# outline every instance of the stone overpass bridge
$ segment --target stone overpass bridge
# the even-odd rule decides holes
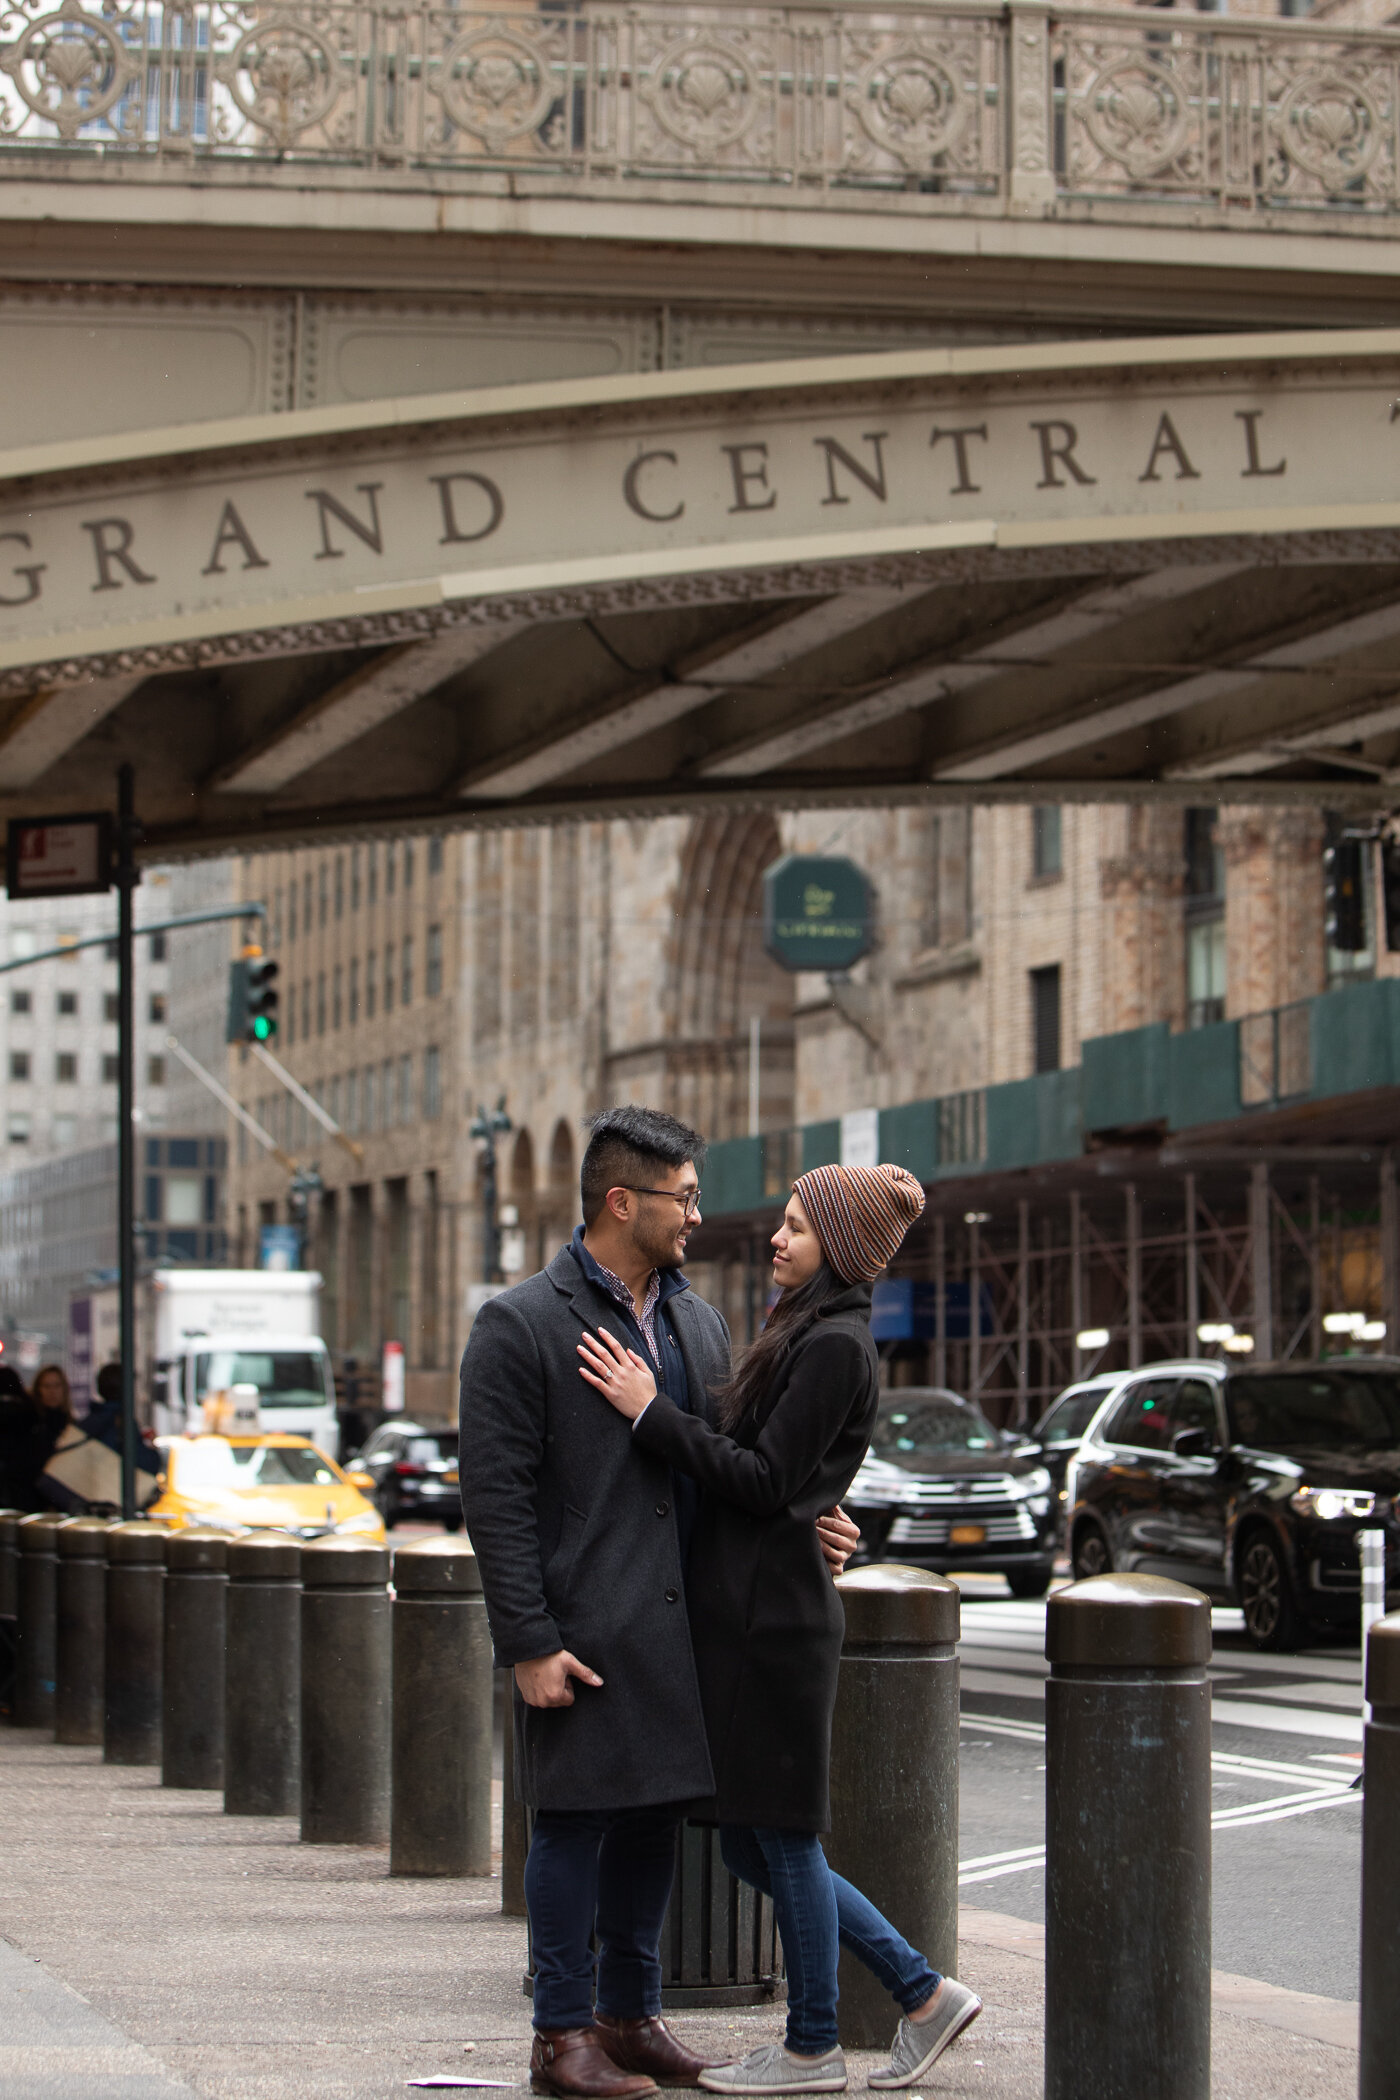
[[[259,8],[197,0],[27,0],[0,11],[0,360],[10,410],[0,467],[0,814],[106,803],[117,758],[136,760],[151,851],[188,851],[390,825],[826,801],[1147,796],[1389,802],[1400,751],[1400,330],[1392,329],[1400,224],[1400,30],[1050,5],[519,7],[486,12],[385,0]]]

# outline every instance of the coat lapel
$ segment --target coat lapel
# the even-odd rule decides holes
[[[704,1350],[699,1317],[690,1289],[676,1293],[669,1301],[666,1309],[673,1321],[685,1367],[692,1411],[705,1421],[713,1421],[714,1408],[709,1388],[721,1374],[707,1359],[712,1352]]]

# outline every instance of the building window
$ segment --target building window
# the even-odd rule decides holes
[[[166,1061],[163,1056],[153,1055],[147,1058],[147,1085],[153,1087],[163,1087],[166,1082]]]
[[[430,998],[440,995],[442,988],[442,925],[428,926],[426,937],[425,994]]]
[[[269,937],[271,946],[275,948],[282,946],[283,892],[280,884],[274,892],[271,927]]]
[[[353,1134],[357,1127],[357,1089],[358,1075],[354,1070],[345,1076],[343,1091],[344,1097],[344,1128]]]
[[[115,965],[119,959],[119,944],[114,940],[106,943],[104,949],[104,961]]]
[[[109,992],[104,994],[103,1009],[103,1018],[106,1023],[116,1025],[119,1020],[120,1003],[118,994]]]
[[[364,992],[365,990],[365,1012],[367,1021],[375,1018],[377,994],[376,956],[372,950],[366,959]]]
[[[434,834],[428,842],[427,870],[430,877],[441,874],[444,862],[444,842],[441,834]]]
[[[78,1061],[77,1054],[72,1052],[58,1052],[55,1058],[55,1081],[59,1084],[76,1084],[78,1080]]]
[[[309,936],[313,926],[313,878],[312,873],[309,868],[304,875],[302,887],[302,920],[304,933]]]
[[[31,993],[27,990],[13,989],[10,994],[10,1012],[14,1015],[30,1015],[32,1008],[32,1000]]]
[[[30,1116],[23,1112],[11,1111],[7,1118],[7,1139],[10,1144],[15,1145],[28,1144],[30,1136]]]
[[[1042,805],[1032,808],[1032,866],[1034,879],[1042,881],[1060,877],[1063,872],[1062,845],[1062,811],[1059,805]]]
[[[56,996],[56,1011],[60,1018],[76,1017],[78,1013],[78,996],[76,992],[68,991],[60,991]]]
[[[151,963],[164,963],[167,959],[167,935],[161,931],[150,935],[149,955]]]
[[[9,1057],[9,1075],[12,1082],[28,1082],[31,1076],[31,1061],[29,1053],[20,1051],[11,1051]]]
[[[324,859],[319,865],[318,874],[319,924],[323,929],[328,922],[329,910],[328,882],[329,874],[328,867]]]
[[[338,964],[334,968],[332,980],[332,996],[331,1019],[332,1029],[338,1031],[341,1025],[342,1015],[342,997],[343,975],[342,966]]]
[[[1187,1024],[1193,1028],[1215,1024],[1224,1018],[1226,993],[1225,866],[1223,847],[1218,836],[1218,812],[1214,807],[1190,808],[1185,812],[1184,848],[1185,866],[1185,942],[1187,985]]]
[[[439,1046],[430,1046],[424,1050],[423,1065],[423,1115],[426,1120],[436,1120],[441,1114],[441,1056]]]
[[[376,844],[372,843],[367,847],[367,903],[373,906],[377,900],[378,888],[378,850]]]
[[[401,1004],[408,1005],[412,1000],[413,946],[412,936],[405,936],[401,949]]]
[[[165,995],[157,993],[150,995],[148,1009],[150,1022],[154,1024],[164,1024],[167,1018],[167,1004]]]
[[[309,976],[302,980],[301,993],[301,1036],[303,1041],[307,1040],[311,1033],[311,980]]]
[[[359,967],[358,960],[352,960],[349,965],[348,980],[347,1021],[352,1028],[359,1021]]]
[[[393,1010],[395,985],[394,952],[392,943],[384,949],[383,1008],[386,1015]]]
[[[954,946],[971,938],[973,917],[972,812],[966,807],[939,810],[930,814],[928,876],[920,934],[921,945],[926,948]]]
[[[322,1037],[326,1031],[327,1019],[327,988],[325,971],[318,973],[316,981],[316,1034]]]
[[[337,922],[344,916],[344,856],[338,854],[335,859],[334,868],[334,912]]]
[[[380,1085],[381,1119],[383,1128],[387,1130],[392,1127],[395,1119],[394,1060],[386,1059],[381,1066]]]
[[[114,1085],[119,1082],[119,1057],[109,1053],[102,1056],[102,1083]]]
[[[288,991],[286,1018],[286,1044],[289,1049],[296,1043],[296,985],[290,985]]]
[[[414,862],[415,858],[413,841],[409,839],[404,841],[403,854],[403,886],[405,890],[412,888],[414,877]]]
[[[17,928],[10,934],[10,953],[13,958],[21,959],[33,956],[37,948],[37,939],[33,929]],[[111,959],[115,959],[116,943],[110,943]]]
[[[72,1149],[77,1143],[78,1122],[76,1116],[69,1114],[60,1114],[53,1117],[52,1132],[55,1148],[61,1150]]]
[[[352,848],[350,858],[350,906],[352,911],[357,911],[360,907],[361,889],[360,848],[357,846]]]
[[[413,1058],[406,1053],[399,1059],[398,1118],[401,1124],[408,1125],[413,1121]]]
[[[367,1065],[362,1074],[362,1123],[365,1133],[373,1133],[376,1126],[376,1099],[375,1068]]]
[[[386,898],[394,895],[396,886],[396,843],[391,840],[385,847],[385,869],[384,890]]]
[[[1033,1068],[1037,1074],[1058,1070],[1061,1064],[1061,965],[1055,964],[1030,971]]]

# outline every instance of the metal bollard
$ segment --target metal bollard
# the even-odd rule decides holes
[[[296,1816],[300,1803],[301,1745],[300,1715],[302,1547],[291,1537],[266,1533],[232,1539],[226,1551],[228,1572],[225,1695],[224,1811],[229,1815]]]
[[[161,1762],[164,1592],[166,1579],[165,1556],[170,1534],[163,1525],[138,1520],[114,1524],[106,1534],[106,1612],[103,1761],[121,1765],[157,1765]]]
[[[113,1524],[107,1519],[78,1517],[57,1530],[55,1741],[66,1745],[101,1745],[103,1741],[106,1578],[106,1537]]]
[[[55,1715],[56,1653],[57,1530],[71,1519],[54,1512],[25,1516],[18,1525],[16,1708],[16,1721],[23,1726],[53,1730]]]
[[[1045,2100],[1209,2100],[1211,1950],[1210,1605],[1203,1593],[1163,1578],[1110,1575],[1081,1581],[1051,1597],[1047,1617],[1046,1934]]]
[[[831,1867],[854,1883],[938,1971],[957,1973],[960,1592],[954,1583],[927,1571],[881,1564],[842,1576],[836,1581],[846,1615],[831,1751],[832,1830],[826,1846]],[[839,1975],[842,2039],[851,2047],[886,2047],[900,2013],[886,1990],[861,1963],[842,1951]]]
[[[1370,1713],[1365,1729],[1361,1901],[1359,2100],[1400,2100],[1400,2025],[1394,1982],[1400,1970],[1400,1884],[1395,1873],[1396,1842],[1400,1832],[1400,1612],[1392,1612],[1370,1627],[1365,1650],[1365,1697]]]
[[[398,1550],[393,1558],[391,1875],[489,1876],[491,1869],[493,1691],[492,1651],[477,1560],[471,1546],[461,1538],[429,1538]]]
[[[175,1788],[218,1789],[223,1785],[224,1755],[225,1651],[228,1533],[192,1528],[174,1534],[167,1544],[164,1634],[162,1754],[162,1785]]]
[[[386,1843],[390,1835],[390,1785],[391,1609],[387,1586],[391,1560],[386,1547],[330,1537],[303,1548],[302,1661],[302,1779],[301,1836],[304,1843]]]

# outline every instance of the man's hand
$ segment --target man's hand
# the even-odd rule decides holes
[[[571,1679],[576,1677],[585,1684],[601,1688],[604,1681],[566,1649],[551,1655],[517,1663],[514,1667],[515,1681],[526,1704],[538,1708],[568,1707],[574,1703],[575,1696]]]
[[[853,1520],[838,1506],[818,1517],[817,1528],[823,1555],[834,1576],[840,1573],[860,1542],[861,1534]]]

